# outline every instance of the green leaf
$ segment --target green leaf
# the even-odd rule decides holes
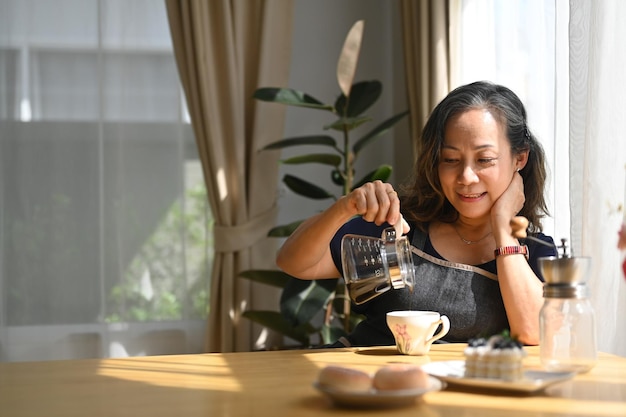
[[[364,20],[359,20],[351,28],[344,42],[337,66],[337,79],[341,90],[346,96],[350,96],[350,91],[356,71],[360,50],[363,33],[364,24]]]
[[[300,220],[284,225],[277,226],[271,229],[268,233],[268,237],[287,237],[291,235],[296,229],[304,220]]]
[[[326,135],[313,135],[309,136],[305,136],[288,138],[277,141],[270,144],[260,150],[267,150],[280,149],[292,146],[309,145],[319,145],[330,146],[336,148],[336,141],[333,137]]]
[[[334,198],[334,196],[323,189],[307,181],[291,175],[287,174],[283,177],[283,181],[289,189],[297,194],[313,199],[321,199]]]
[[[365,319],[365,316],[357,313],[351,312],[349,320],[350,322],[349,327],[349,331],[351,331],[356,328],[356,327],[359,323]]]
[[[345,130],[343,129],[351,130],[371,120],[371,118],[367,116],[360,116],[362,117],[350,118],[341,118],[334,122],[333,124],[325,126],[324,129],[331,129],[341,131]]]
[[[345,177],[341,171],[337,169],[335,169],[331,171],[331,179],[334,184],[340,186],[344,187],[342,186],[344,185],[346,180]]]
[[[321,338],[324,344],[329,344],[333,343],[341,337],[345,337],[349,334],[341,328],[336,326],[323,325],[320,331]]]
[[[284,164],[289,164],[291,165],[309,163],[318,163],[332,166],[336,167],[340,165],[342,160],[341,156],[333,154],[307,154],[309,155],[304,155],[288,158],[280,161]]]
[[[243,316],[259,324],[286,336],[299,342],[305,346],[309,346],[310,342],[310,337],[306,330],[306,327],[298,327],[294,326],[278,312],[272,311],[244,311]]]
[[[360,151],[364,147],[385,133],[394,125],[407,115],[410,111],[405,111],[391,117],[380,124],[354,144],[353,149],[354,154],[357,155]]]
[[[350,118],[356,117],[362,114],[376,102],[380,96],[382,91],[382,83],[376,79],[371,81],[364,81],[354,84],[352,87],[349,98],[344,95],[340,95],[335,102],[335,107],[337,114]]]
[[[292,277],[292,276],[281,271],[277,270],[248,270],[240,273],[239,276],[257,282],[265,284],[274,286],[280,288],[284,288]]]
[[[341,296],[339,296],[339,288],[336,289],[336,294],[333,300],[333,307],[334,311],[336,311],[338,316],[342,317],[344,312],[345,298]]]
[[[287,88],[265,87],[256,90],[253,95],[254,98],[262,101],[278,103],[286,105],[311,108],[330,111],[334,111],[333,106],[325,104],[308,94],[297,90]]]
[[[281,295],[280,304],[281,313],[288,321],[297,326],[311,321],[324,307],[331,297],[337,284],[338,279],[302,280],[293,278],[286,285]]]
[[[380,165],[376,170],[372,171],[366,175],[352,187],[353,190],[363,185],[368,182],[373,182],[371,181],[379,180],[385,182],[389,179],[393,168],[389,165]]]

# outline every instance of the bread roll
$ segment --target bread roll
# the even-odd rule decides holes
[[[369,391],[372,387],[372,379],[370,375],[364,371],[338,366],[331,365],[326,367],[321,370],[318,379],[319,385],[325,387],[348,392],[364,392]]]
[[[416,389],[425,389],[430,386],[429,377],[427,373],[422,370],[419,366],[407,364],[396,364],[383,367],[378,370],[373,377],[373,385],[375,389],[382,391]]]

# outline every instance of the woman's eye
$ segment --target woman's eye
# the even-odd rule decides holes
[[[490,165],[494,163],[496,159],[494,158],[481,158],[480,160],[479,158],[479,163],[483,165]]]
[[[443,158],[443,162],[449,164],[458,162],[458,159],[448,158]]]

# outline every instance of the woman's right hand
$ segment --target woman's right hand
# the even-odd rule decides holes
[[[379,181],[374,181],[363,185],[338,200],[326,210],[308,219],[299,226],[284,243],[280,249],[276,261],[278,266],[286,273],[304,279],[334,278],[340,276],[331,257],[329,246],[330,242],[340,227],[356,215],[360,215],[367,221],[380,225],[386,222],[393,225],[397,225],[397,230],[401,227],[401,234],[407,233],[409,229],[408,223],[404,222],[400,213],[400,203],[397,193],[390,184]]]
[[[353,212],[353,215],[361,215],[363,219],[369,222],[373,222],[379,226],[386,222],[392,225],[397,225],[402,227],[402,234],[409,232],[409,225],[404,221],[400,212],[400,201],[397,194],[392,185],[378,180],[376,181],[367,183],[353,191],[343,198],[348,210]]]

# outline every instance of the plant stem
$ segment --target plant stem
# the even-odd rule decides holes
[[[346,125],[343,128],[344,145],[343,147],[344,167],[345,179],[343,193],[344,196],[350,193],[354,179],[352,165],[353,163],[349,146],[349,131]]]

